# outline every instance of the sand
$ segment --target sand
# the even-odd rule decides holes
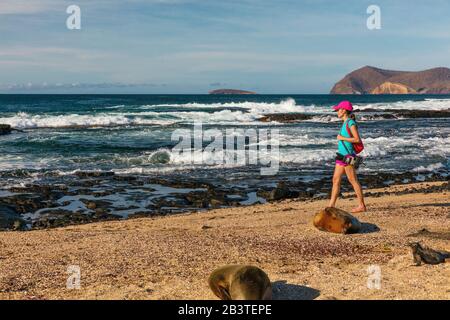
[[[408,243],[419,240],[431,248],[450,251],[450,197],[446,191],[432,193],[419,193],[366,198],[369,212],[355,215],[364,223],[364,233],[351,235],[332,234],[316,230],[311,223],[313,215],[328,204],[325,200],[302,202],[291,200],[268,204],[224,209],[165,217],[132,219],[26,232],[0,232],[0,299],[216,299],[208,288],[207,277],[213,269],[224,264],[239,263],[256,265],[265,270],[273,283],[274,299],[450,299],[450,264],[414,266]],[[80,289],[66,287],[71,265],[81,268]],[[357,204],[353,198],[338,201],[339,208],[349,210]],[[430,236],[407,236],[424,228],[437,233]],[[382,189],[388,193],[412,187],[405,185]],[[371,280],[380,271],[379,282]]]

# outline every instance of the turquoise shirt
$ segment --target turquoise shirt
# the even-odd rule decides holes
[[[352,143],[345,141],[339,140],[338,145],[338,152],[342,155],[356,154],[355,153]],[[356,125],[356,122],[352,119],[347,119],[343,124],[340,131],[340,135],[347,138],[351,138],[351,137],[347,131],[346,126],[347,121],[348,123],[348,127],[350,128],[355,125]],[[345,143],[345,148],[344,146]]]

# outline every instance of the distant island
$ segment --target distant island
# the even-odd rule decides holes
[[[249,91],[240,90],[232,89],[216,89],[218,90],[213,90],[209,92],[209,94],[218,95],[247,95],[256,94],[255,92]]]
[[[369,66],[365,66],[348,74],[342,79],[335,84],[331,90],[330,94],[450,94],[450,69],[443,67],[435,68],[423,71],[411,72],[413,71],[397,71],[381,69]]]

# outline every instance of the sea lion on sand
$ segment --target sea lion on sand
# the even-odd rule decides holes
[[[418,242],[414,242],[409,244],[412,250],[413,258],[416,266],[420,266],[423,262],[426,264],[434,264],[432,265],[448,262],[450,261],[450,253],[448,252],[437,251],[430,248],[424,247]]]
[[[361,224],[358,219],[353,216],[347,212],[336,208],[331,207],[327,207],[319,212],[314,216],[313,222],[314,226],[320,230],[329,232],[346,234],[351,233],[355,233],[359,232],[361,228]]]
[[[208,281],[210,287],[214,294],[222,300],[268,300],[272,299],[272,288],[271,283],[266,273],[258,267],[246,265],[227,265],[214,270],[211,274]]]

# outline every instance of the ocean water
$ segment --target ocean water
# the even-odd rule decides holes
[[[344,96],[322,95],[264,95],[242,96],[186,95],[0,95],[0,124],[9,124],[20,131],[0,137],[0,204],[20,214],[29,229],[90,221],[96,217],[97,211],[88,203],[94,201],[110,215],[125,218],[135,214],[144,215],[163,214],[203,209],[214,206],[211,198],[227,199],[218,206],[243,205],[266,202],[258,191],[272,189],[281,181],[296,184],[307,193],[312,191],[314,196],[325,196],[329,187],[324,181],[330,181],[333,173],[338,134],[341,123],[330,107],[344,99],[351,100],[357,110],[358,124],[366,149],[362,154],[365,158],[365,165],[359,171],[364,178],[385,173],[382,183],[391,184],[398,177],[406,182],[448,178],[450,162],[450,118],[429,117],[419,118],[403,114],[409,110],[441,111],[450,109],[450,96]],[[279,134],[270,138],[279,145],[278,152],[269,153],[269,159],[280,166],[270,175],[262,175],[261,168],[268,167],[268,163],[224,163],[200,161],[214,158],[207,139],[200,146],[188,145],[203,153],[188,153],[193,161],[173,148],[181,141],[171,137],[179,129],[193,135],[194,125],[200,122],[204,131],[212,129],[225,135],[228,130],[278,130]],[[310,119],[294,123],[264,122],[260,120],[265,114],[297,113],[310,115]],[[261,138],[256,143],[260,149],[265,138]],[[97,172],[100,176],[94,177],[85,173]],[[226,141],[219,142],[229,151]],[[248,155],[255,150],[248,147]],[[202,199],[209,201],[205,206]],[[390,174],[405,173],[399,176]]]
[[[217,129],[224,132],[228,128],[279,129],[279,168],[277,176],[287,176],[293,179],[313,179],[330,175],[337,146],[336,136],[341,124],[329,107],[343,99],[350,99],[358,110],[377,109],[377,113],[360,113],[358,123],[366,148],[363,154],[367,161],[361,172],[409,172],[414,171],[418,173],[437,172],[448,174],[450,149],[450,124],[448,118],[420,118],[374,119],[367,116],[389,110],[450,110],[450,96],[355,96],[315,95],[261,95],[247,96],[181,95],[0,95],[0,124],[8,124],[23,131],[0,137],[0,176],[10,176],[17,171],[17,179],[2,180],[4,186],[8,183],[21,183],[20,177],[32,173],[33,179],[39,179],[41,175],[64,175],[80,170],[92,170],[113,171],[117,174],[171,175],[217,179],[247,183],[249,179],[261,179],[258,166],[229,166],[218,164],[187,163],[172,149],[179,141],[172,141],[171,136],[176,129],[193,129],[193,122],[202,122],[204,129]],[[274,113],[305,113],[314,115],[312,119],[296,123],[260,122],[262,115]]]

